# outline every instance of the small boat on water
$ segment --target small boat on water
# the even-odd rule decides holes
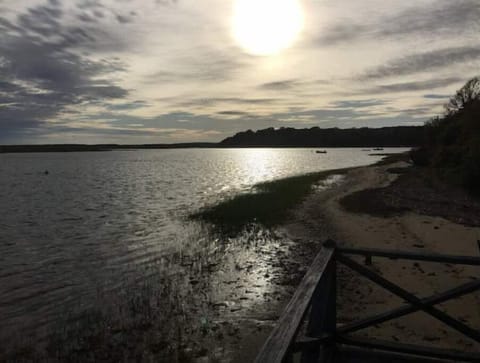
[[[383,148],[379,147],[375,148],[373,148],[374,151],[378,151],[385,150]]]
[[[315,152],[318,154],[325,154],[328,152],[325,150],[316,150]]]

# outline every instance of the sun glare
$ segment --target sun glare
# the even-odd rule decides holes
[[[303,13],[300,5],[299,0],[236,0],[234,11],[233,26],[233,30],[234,36],[238,43],[249,53],[256,55],[271,55],[279,52],[291,45],[295,40],[302,28],[303,24]]]

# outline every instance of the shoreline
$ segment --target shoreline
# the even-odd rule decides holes
[[[361,203],[359,210],[348,211],[352,206],[344,205],[345,197],[366,191],[392,199],[388,192],[394,184],[396,193],[406,184],[396,185],[405,174],[401,171],[407,165],[404,154],[393,154],[375,164],[306,174],[259,184],[256,194],[243,195],[235,202],[227,201],[226,208],[210,215],[215,217],[227,211],[236,211],[239,204],[246,213],[239,229],[216,231],[215,224],[207,223],[209,229],[197,231],[195,222],[192,226],[192,234],[202,231],[208,234],[201,246],[194,242],[196,249],[175,258],[182,273],[169,283],[166,279],[153,280],[145,285],[148,289],[145,297],[171,310],[170,318],[154,309],[153,318],[142,315],[130,317],[132,321],[114,320],[124,315],[100,311],[109,323],[100,330],[102,341],[115,343],[112,347],[94,346],[96,354],[132,354],[138,347],[150,349],[152,356],[161,361],[181,361],[188,358],[193,362],[215,361],[236,363],[253,361],[321,247],[322,242],[329,238],[351,246],[397,248],[403,250],[422,249],[452,254],[477,254],[476,239],[480,239],[480,227],[466,227],[444,219],[411,212],[397,212],[396,205],[373,209],[381,214],[387,209],[386,215],[370,215],[367,203]],[[386,277],[406,288],[427,295],[445,290],[479,275],[476,269],[461,269],[443,264],[436,268],[424,263],[393,263],[389,260],[374,259],[373,267],[383,272]],[[397,306],[399,302],[389,295],[373,288],[355,275],[345,270],[339,270],[339,292],[338,301],[339,323],[346,322]],[[395,320],[389,325],[365,332],[379,338],[399,340],[410,343],[435,344],[458,349],[459,340],[430,319],[419,318],[417,313],[404,322]],[[476,328],[480,326],[480,312],[475,312],[475,307],[480,305],[480,293],[447,304],[447,312]],[[161,325],[175,324],[178,329],[162,337]],[[464,244],[451,246],[447,243],[452,236],[462,238]],[[460,341],[460,348],[465,350],[479,349],[465,341]],[[274,200],[274,211],[257,209],[257,205],[264,207]],[[240,216],[234,213],[223,221],[228,224]],[[86,349],[74,353],[81,357],[90,351]],[[164,285],[163,292],[160,296],[155,287]],[[97,319],[97,310],[87,317]],[[97,339],[97,335],[90,336],[87,330],[85,337]],[[188,296],[189,305],[181,303]],[[395,280],[400,274],[405,281]]]
[[[474,256],[480,253],[477,243],[480,238],[480,225],[465,225],[465,219],[455,220],[455,214],[445,215],[443,210],[431,210],[422,207],[420,202],[404,208],[398,208],[399,202],[388,194],[384,207],[392,210],[375,210],[375,200],[352,200],[356,207],[350,209],[345,197],[369,190],[368,196],[378,194],[382,188],[394,190],[396,199],[406,198],[398,188],[397,181],[401,174],[400,169],[413,167],[403,161],[387,160],[373,165],[347,170],[342,182],[326,190],[312,193],[293,212],[293,218],[282,227],[290,238],[299,241],[318,240],[326,235],[341,244],[356,247],[386,248],[411,251],[423,251]],[[373,268],[387,278],[422,297],[443,291],[479,277],[480,268],[423,262],[393,261],[377,257],[373,262]],[[354,334],[358,336],[368,336],[405,343],[418,344],[468,351],[480,351],[480,346],[458,334],[426,314],[418,312]],[[338,320],[341,324],[400,306],[402,301],[345,268],[339,268]],[[480,293],[478,291],[439,305],[440,309],[476,329],[480,327]],[[400,186],[406,188],[409,184]]]
[[[227,145],[219,143],[201,142],[193,143],[161,144],[56,144],[22,145],[0,145],[0,154],[20,154],[43,153],[63,153],[96,152],[127,151],[152,150],[167,150],[190,149],[315,149],[319,148],[328,149],[336,149],[351,148],[360,149],[366,147],[372,148],[376,145],[336,145],[338,146],[313,145]],[[415,145],[404,145],[389,144],[381,146],[383,148],[409,148],[417,146]],[[371,153],[372,156],[377,156],[382,154]]]

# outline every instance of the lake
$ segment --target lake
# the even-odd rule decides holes
[[[317,154],[314,149],[173,149],[166,150],[113,151],[107,152],[0,154],[0,336],[5,343],[16,333],[23,336],[42,337],[60,322],[64,322],[72,317],[72,311],[79,313],[93,306],[108,305],[105,301],[114,295],[114,307],[138,292],[139,287],[153,289],[169,286],[165,294],[181,297],[186,286],[198,284],[192,277],[209,266],[215,266],[228,254],[238,256],[246,251],[241,237],[220,241],[208,232],[208,228],[188,219],[189,214],[236,194],[248,192],[255,183],[311,172],[370,164],[379,160],[380,156],[368,156],[369,152],[358,149],[327,149],[327,154]],[[213,288],[216,301],[229,301],[218,289]],[[205,316],[201,300],[192,314]],[[261,285],[252,282],[257,288],[268,289],[268,280]],[[384,152],[399,152],[407,149],[385,149]],[[166,320],[170,313],[166,307],[162,312]],[[253,302],[243,297],[243,306]],[[145,284],[153,279],[156,284]],[[249,287],[248,279],[242,286]]]

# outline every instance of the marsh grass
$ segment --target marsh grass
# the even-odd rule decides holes
[[[134,290],[115,292],[97,296],[98,303],[84,310],[72,311],[55,325],[43,342],[31,341],[23,341],[2,353],[0,360],[8,362],[129,362],[133,361],[152,362],[191,362],[201,347],[189,345],[192,341],[201,342],[205,334],[201,331],[201,327],[184,308],[185,294],[178,290],[170,281],[148,281]]]
[[[255,249],[258,243],[264,245],[275,238],[256,226],[248,226],[239,238],[231,239],[210,235],[195,223],[187,243],[182,249],[148,265],[131,265],[136,272],[124,280],[122,285],[111,289],[107,286],[96,289],[94,301],[88,300],[88,307],[80,299],[77,306],[65,311],[62,317],[51,326],[43,339],[28,337],[20,332],[7,346],[3,340],[0,346],[0,362],[152,362],[185,363],[202,361],[219,362],[222,356],[229,353],[230,346],[224,340],[229,336],[234,337],[235,323],[226,321],[218,311],[210,291],[213,287],[218,290],[218,283],[212,277],[212,270],[223,268],[226,263],[242,266],[246,263],[239,251]],[[205,236],[199,239],[198,235]]]
[[[348,169],[332,170],[312,173],[256,184],[252,189],[250,193],[240,194],[212,206],[207,207],[192,215],[193,219],[201,220],[213,224],[215,228],[223,233],[229,233],[236,234],[252,223],[258,223],[267,227],[271,227],[282,223],[288,217],[290,210],[304,200],[307,195],[311,193],[315,184],[333,175],[337,175],[345,173]]]

